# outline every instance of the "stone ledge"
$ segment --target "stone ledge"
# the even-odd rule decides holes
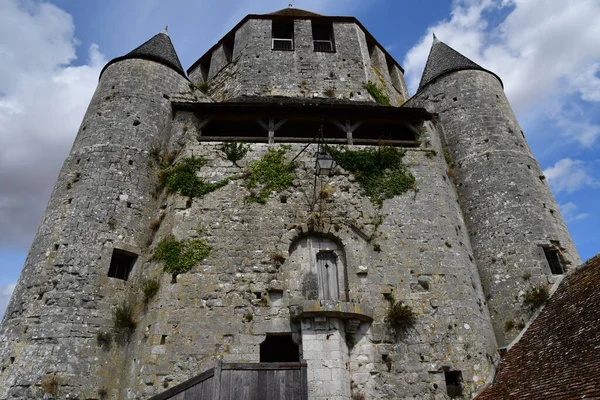
[[[290,305],[290,315],[293,320],[316,316],[323,316],[344,319],[356,319],[369,322],[373,321],[373,310],[369,307],[356,303],[332,300],[307,300],[294,304]]]

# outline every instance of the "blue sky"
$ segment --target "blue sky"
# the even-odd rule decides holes
[[[405,69],[410,92],[414,95],[431,43],[431,33],[484,67],[496,72],[504,81],[505,89],[533,152],[543,168],[583,261],[600,251],[600,214],[597,200],[600,196],[600,67],[600,0],[295,0],[296,7],[328,15],[355,15]],[[0,0],[0,317],[16,282],[62,163],[67,154],[97,82],[99,71],[107,61],[130,51],[169,25],[169,33],[184,67],[188,67],[247,14],[272,12],[287,6],[287,0],[222,0],[218,2],[199,0],[51,0]]]

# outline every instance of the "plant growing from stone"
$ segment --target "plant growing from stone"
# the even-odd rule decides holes
[[[226,156],[228,160],[237,165],[237,161],[239,161],[245,157],[247,153],[250,149],[250,145],[242,143],[234,142],[226,142],[222,144],[221,150]]]
[[[168,191],[172,193],[178,193],[191,198],[202,196],[218,189],[226,185],[230,179],[225,179],[219,182],[214,183],[210,183],[197,176],[197,172],[207,163],[202,157],[193,157],[181,159],[177,164],[161,169],[158,174],[159,182],[160,185],[166,185]]]
[[[390,329],[399,334],[403,333],[415,325],[417,319],[415,314],[411,307],[400,302],[396,301],[394,297],[391,295],[387,298],[390,302],[390,307],[388,310],[386,317],[386,321]]]
[[[50,374],[45,376],[42,380],[40,384],[45,393],[55,396],[56,396],[58,392],[58,390],[60,383],[59,379],[56,375]]]
[[[96,340],[98,345],[106,351],[108,351],[110,348],[112,341],[112,334],[109,332],[98,332],[96,336]]]
[[[148,279],[143,282],[142,287],[142,291],[144,295],[144,303],[148,303],[158,292],[160,288],[160,284],[158,280],[156,279]]]
[[[136,321],[134,317],[134,311],[132,306],[128,302],[124,301],[115,308],[113,316],[114,325],[116,329],[121,330],[134,331],[137,325]]]
[[[505,320],[504,327],[505,331],[507,331],[507,332],[515,328],[515,324],[514,320],[507,320],[506,322]]]
[[[204,240],[199,239],[177,240],[172,234],[158,243],[154,252],[154,259],[163,262],[165,272],[170,274],[175,278],[179,274],[187,272],[209,255],[212,249]]]
[[[98,395],[100,399],[104,399],[108,398],[108,391],[104,388],[100,388],[98,391]]]
[[[251,195],[246,199],[249,201],[263,204],[267,203],[268,199],[272,192],[282,191],[292,185],[294,177],[295,163],[286,161],[286,148],[281,147],[277,149],[269,148],[267,153],[259,160],[249,165],[249,172],[246,178],[246,186],[251,191]]]
[[[383,93],[379,87],[373,82],[371,80],[366,83],[362,85],[375,100],[376,102],[383,105],[389,106],[391,105],[389,97]]]
[[[541,284],[533,287],[524,294],[524,304],[535,310],[536,309],[544,305],[549,298],[549,291],[546,285]]]
[[[281,253],[277,252],[271,254],[271,261],[276,264],[278,265],[282,265],[285,261],[285,256]]]
[[[383,200],[395,197],[409,190],[415,183],[415,178],[406,168],[403,163],[404,151],[394,147],[383,146],[359,150],[351,150],[347,148],[333,147],[326,147],[329,153],[342,168],[352,173],[363,190],[363,194],[370,198],[372,202],[381,207]]]

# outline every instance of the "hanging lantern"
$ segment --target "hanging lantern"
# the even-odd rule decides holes
[[[316,167],[316,175],[329,175],[333,170],[335,165],[335,161],[331,155],[327,153],[321,152],[317,154]]]

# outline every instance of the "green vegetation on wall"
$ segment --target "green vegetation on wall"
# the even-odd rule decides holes
[[[249,172],[246,178],[246,184],[249,190],[253,193],[246,200],[263,204],[267,202],[271,192],[284,190],[292,185],[294,177],[295,163],[286,161],[286,154],[287,150],[284,146],[277,149],[269,148],[267,153],[259,160],[249,165]]]
[[[391,295],[389,299],[390,303],[390,307],[386,316],[386,321],[389,327],[394,331],[399,334],[403,333],[407,330],[414,326],[417,320],[416,314],[414,312],[411,307],[395,300]]]
[[[232,162],[237,165],[237,161],[242,160],[250,149],[250,145],[242,143],[234,142],[226,142],[222,145],[221,149],[225,154],[228,160]]]
[[[136,328],[137,323],[134,317],[134,312],[133,308],[129,303],[124,301],[120,304],[116,306],[113,317],[115,329],[122,329],[132,331]]]
[[[229,182],[229,179],[225,179],[219,182],[214,183],[210,183],[197,176],[197,172],[207,163],[202,157],[193,157],[185,158],[174,165],[168,166],[160,170],[158,175],[161,186],[165,184],[169,192],[174,192],[191,197],[198,197],[207,194],[224,186]]]
[[[525,293],[523,297],[524,299],[524,305],[528,306],[532,309],[536,309],[544,305],[549,298],[549,291],[547,285],[541,284],[533,287]]]
[[[363,191],[373,202],[381,206],[383,200],[395,197],[414,187],[415,183],[415,178],[406,168],[402,161],[405,154],[403,150],[392,147],[382,146],[384,147],[373,147],[362,150],[350,150],[346,148],[339,148],[328,147],[327,150],[341,167],[348,171],[352,172]]]
[[[368,83],[363,84],[363,86],[375,100],[378,103],[384,105],[389,106],[391,105],[389,97],[383,93],[379,87],[373,82],[371,81],[366,82]]]
[[[154,252],[154,259],[163,262],[165,272],[169,273],[174,277],[179,274],[187,272],[209,255],[212,249],[206,242],[200,239],[191,239],[178,241],[172,234],[158,243]]]
[[[158,280],[156,279],[148,279],[143,282],[142,287],[142,291],[144,295],[144,303],[148,303],[158,292],[160,288],[160,284]]]

